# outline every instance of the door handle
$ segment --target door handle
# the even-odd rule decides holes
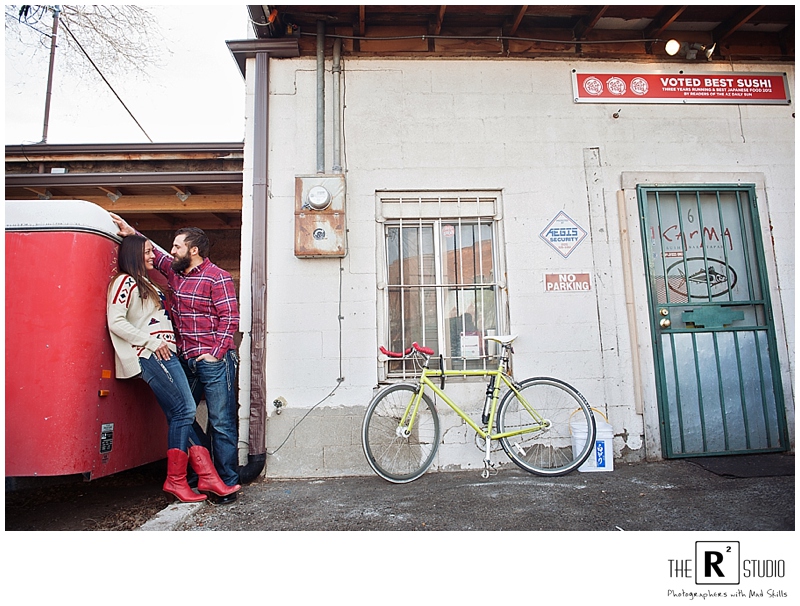
[[[659,323],[662,328],[668,328],[671,326],[671,322],[669,319],[665,318],[659,321]]]

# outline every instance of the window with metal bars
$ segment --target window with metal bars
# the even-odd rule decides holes
[[[442,355],[446,369],[475,369],[495,365],[497,352],[483,337],[498,334],[505,323],[500,311],[502,290],[498,240],[497,198],[477,196],[432,196],[382,197],[381,206],[384,220],[385,274],[384,302],[386,314],[386,348],[399,352],[415,341]],[[389,376],[413,374],[417,371],[409,361],[388,360],[386,369]]]

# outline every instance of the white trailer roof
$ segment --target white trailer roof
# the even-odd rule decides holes
[[[82,200],[5,200],[5,231],[73,231],[94,233],[120,242],[121,238],[117,235],[118,229],[111,219],[108,212],[96,204]]]

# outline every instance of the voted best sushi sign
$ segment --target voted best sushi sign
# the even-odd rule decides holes
[[[786,74],[778,73],[719,72],[713,73],[613,73],[579,72],[572,70],[574,101],[578,103],[661,103],[758,104],[777,104],[786,105],[791,102]]]

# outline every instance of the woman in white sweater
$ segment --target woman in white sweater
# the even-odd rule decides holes
[[[198,490],[225,497],[239,490],[241,485],[228,486],[221,480],[214,467],[208,450],[202,445],[194,424],[196,406],[188,381],[178,358],[174,328],[164,308],[164,293],[148,279],[147,271],[153,269],[154,254],[152,242],[137,234],[123,239],[118,256],[119,272],[110,283],[107,302],[107,316],[110,335],[115,351],[116,375],[118,379],[141,378],[149,384],[167,419],[168,425],[167,478],[162,489],[185,503],[205,500],[207,495],[194,492],[186,481],[187,465],[189,461],[198,475]]]

